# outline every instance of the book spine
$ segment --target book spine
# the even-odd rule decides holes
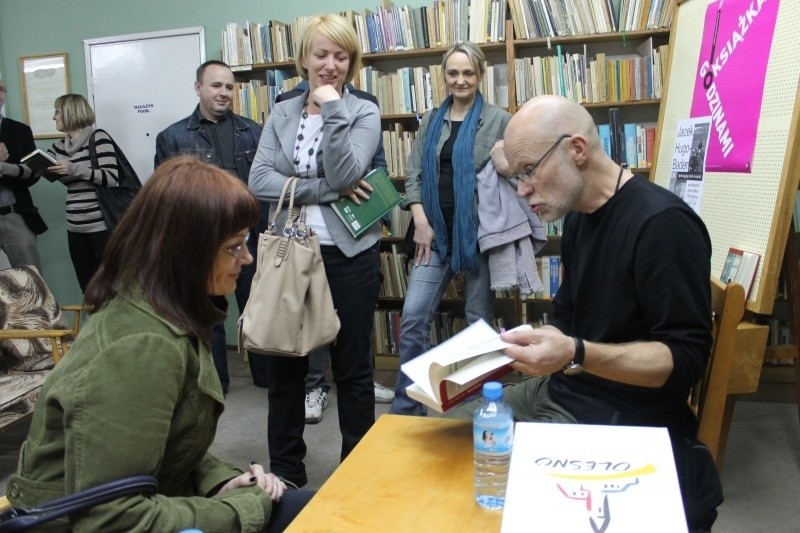
[[[638,163],[637,158],[637,145],[636,124],[632,123],[626,123],[624,126],[625,150],[626,161],[628,168],[636,168]]]
[[[542,271],[541,274],[541,279],[543,283],[544,288],[542,297],[545,299],[551,299],[551,285],[549,281],[551,276],[550,272],[551,264],[550,260],[550,256],[543,256],[541,262]]]
[[[550,269],[549,267],[550,275],[549,283],[550,287],[550,297],[554,298],[560,286],[561,281],[560,270],[560,256],[550,256]]]

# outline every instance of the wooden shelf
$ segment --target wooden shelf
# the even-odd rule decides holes
[[[436,56],[440,57],[450,48],[448,47],[422,48],[416,49],[369,53],[364,53],[361,61],[365,64],[369,64],[373,61],[380,61],[404,59],[412,59]],[[500,42],[482,43],[477,45],[485,52],[500,51],[505,51],[508,44],[504,41]]]
[[[568,45],[573,44],[579,45],[597,43],[620,42],[625,42],[628,40],[638,40],[653,37],[661,37],[668,38],[671,30],[667,29],[647,30],[643,30],[627,32],[615,32],[596,34],[590,34],[519,40],[514,40],[513,44],[516,48],[521,49],[540,47],[549,47],[552,45],[564,44]]]
[[[637,106],[660,105],[661,99],[649,99],[647,100],[615,101],[611,101],[592,103],[582,103],[581,105],[586,108],[609,108],[614,107]]]

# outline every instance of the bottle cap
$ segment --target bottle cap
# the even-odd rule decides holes
[[[497,400],[502,398],[502,384],[498,382],[486,382],[483,386],[483,395],[485,399],[490,400]]]

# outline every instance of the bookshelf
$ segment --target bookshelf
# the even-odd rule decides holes
[[[399,190],[403,190],[405,161],[422,115],[440,103],[442,96],[440,59],[453,42],[469,39],[479,43],[487,58],[487,67],[495,67],[482,91],[487,100],[514,113],[533,94],[562,94],[583,104],[598,124],[608,123],[608,109],[617,108],[620,123],[657,123],[660,105],[660,80],[668,55],[672,2],[663,2],[657,7],[645,0],[625,1],[628,11],[617,16],[594,9],[607,3],[588,0],[554,0],[537,3],[538,13],[525,13],[531,3],[523,0],[486,0],[482,1],[443,0],[424,7],[390,6],[342,13],[354,26],[364,49],[363,66],[352,82],[357,88],[371,92],[380,102],[384,144],[390,174]],[[304,18],[300,16],[292,25],[278,21],[240,26],[231,22],[223,32],[223,56],[232,65],[238,84],[233,111],[264,123],[279,88],[268,89],[268,81],[289,90],[300,78],[294,78],[293,41]],[[397,369],[399,364],[394,348],[403,300],[403,275],[388,271],[375,322],[376,337],[373,347],[376,357],[376,368]],[[514,327],[524,319],[534,323],[553,310],[550,298],[520,299],[516,294],[496,298],[495,313],[506,327]],[[463,312],[463,301],[456,286],[449,288],[434,325],[434,335],[448,335],[459,330],[458,312]],[[408,222],[396,223],[381,243],[382,258],[389,269],[402,265],[403,232]],[[532,93],[520,84],[532,78],[518,66],[522,62],[539,62],[551,76]],[[560,256],[560,234],[552,237],[539,256]],[[474,19],[487,30],[478,38],[469,30]],[[543,6],[555,9],[544,20]],[[638,173],[650,172],[647,166],[633,168]],[[627,76],[622,76],[620,64],[626,64]],[[564,8],[567,3],[577,8],[568,12]],[[652,53],[652,62],[641,54]]]

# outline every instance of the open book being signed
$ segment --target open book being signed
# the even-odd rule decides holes
[[[423,354],[401,366],[402,371],[415,382],[406,389],[408,396],[441,413],[460,403],[478,391],[484,382],[497,379],[512,370],[508,365],[513,359],[503,354],[501,350],[512,345],[500,339],[500,335],[482,319],[461,332]],[[530,325],[522,325],[511,331],[528,330],[533,329]]]

